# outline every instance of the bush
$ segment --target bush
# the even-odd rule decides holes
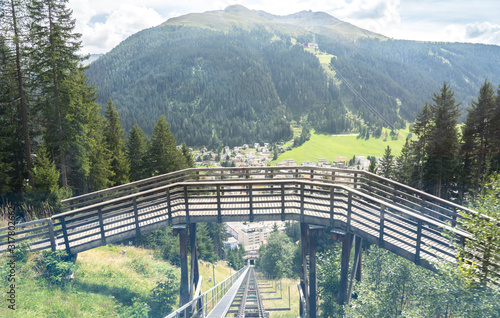
[[[38,256],[40,257],[36,260],[36,264],[39,272],[43,277],[49,284],[59,285],[64,284],[66,280],[66,276],[72,273],[75,269],[75,265],[72,260],[70,256],[64,251],[57,251],[53,252],[45,251]]]
[[[150,309],[147,304],[147,303],[141,301],[137,298],[133,298],[133,305],[129,307],[125,310],[121,317],[124,318],[148,318],[148,313]]]
[[[179,288],[179,284],[177,278],[172,270],[168,270],[165,274],[165,280],[157,282],[156,287],[151,291],[150,296],[150,300],[152,315],[152,317],[164,317],[172,311],[177,301],[177,297]]]

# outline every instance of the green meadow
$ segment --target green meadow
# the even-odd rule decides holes
[[[356,134],[348,135],[332,135],[318,134],[311,129],[311,138],[301,146],[281,154],[276,161],[272,161],[271,166],[285,159],[294,158],[298,165],[305,161],[312,161],[317,163],[318,158],[323,158],[330,162],[338,156],[350,158],[354,156],[369,156],[382,157],[387,146],[390,146],[393,155],[398,156],[405,143],[406,138],[410,135],[409,128],[398,131],[397,137],[390,137],[390,131],[384,129],[380,138],[376,138],[370,137],[369,139],[359,138]],[[387,131],[387,137],[384,136]]]

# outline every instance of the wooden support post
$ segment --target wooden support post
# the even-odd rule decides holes
[[[253,212],[253,186],[251,185],[249,185],[249,211],[250,215],[249,218],[250,222],[253,222],[254,217]]]
[[[420,256],[421,246],[422,228],[422,220],[419,219],[417,225],[417,236],[416,240],[415,259],[415,264],[420,265]]]
[[[190,243],[191,253],[191,271],[190,275],[189,300],[193,299],[194,292],[198,283],[199,279],[198,259],[197,252],[196,229],[197,224],[192,222],[189,226]]]
[[[285,188],[283,182],[281,185],[281,221],[285,221]]]
[[[99,224],[101,236],[101,244],[102,246],[106,245],[106,239],[104,227],[102,212],[102,208],[99,206],[98,208],[98,212]]]
[[[49,234],[49,237],[51,245],[51,249],[52,251],[56,251],[56,244],[54,232],[53,227],[52,219],[50,217],[47,222]]]
[[[358,181],[357,177],[358,175],[356,172],[354,175],[354,180],[353,178],[354,187],[353,185],[354,189],[357,189],[357,179]]]
[[[189,206],[188,199],[188,195],[187,186],[184,186],[184,199],[185,205],[186,223],[188,223],[189,225],[190,221]]]
[[[222,223],[221,205],[221,196],[220,185],[217,185],[217,216],[218,214],[217,221],[218,223]]]
[[[178,230],[180,247],[180,261],[181,273],[180,290],[179,307],[181,307],[185,304],[189,302],[190,295],[189,292],[189,281],[188,272],[187,249],[187,228],[183,228]]]
[[[349,261],[351,248],[352,234],[346,233],[344,236],[342,243],[341,266],[341,273],[339,290],[338,301],[339,305],[344,305],[347,300],[348,279],[349,267]]]
[[[357,250],[358,246],[357,244],[355,247],[355,254],[358,254],[359,252],[358,261],[358,267],[356,271],[356,275],[355,279],[359,282],[361,281],[362,273],[362,254],[363,256],[362,249],[362,242],[363,242],[361,237],[359,237],[360,242],[359,245],[359,251]]]
[[[308,295],[307,272],[307,257],[306,259],[307,251],[308,239],[307,233],[308,231],[307,224],[300,222],[301,240],[301,261],[300,280],[300,284],[306,303],[306,308],[303,308],[302,301],[300,304],[300,314],[302,318],[304,311],[309,312],[308,307],[309,307],[308,303]]]
[[[64,240],[66,251],[69,254],[67,255],[71,255],[71,253],[69,241],[69,237],[67,232],[66,223],[64,218],[63,216],[60,220],[62,228]]]
[[[360,264],[359,264],[361,260],[361,244],[362,240],[359,236],[355,236],[355,251],[354,262],[348,288],[347,295],[347,301],[346,299],[347,304],[349,304],[351,299],[354,281],[357,277],[358,270],[360,270]]]
[[[309,310],[308,310],[310,318],[316,318],[317,309],[316,302],[317,291],[316,272],[316,231],[311,231],[309,238]]]
[[[384,238],[383,240],[384,233],[384,229],[385,211],[385,206],[382,204],[381,203],[380,210],[380,220],[379,239],[379,245],[380,247],[384,247]]]
[[[133,206],[135,222],[136,232],[136,236],[140,236],[141,234],[141,232],[139,222],[139,218],[137,204],[137,200],[135,196],[133,199]]]

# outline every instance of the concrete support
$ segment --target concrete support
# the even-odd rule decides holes
[[[310,231],[309,242],[309,310],[308,310],[310,318],[316,318],[317,308],[317,303],[316,299],[317,293],[316,266],[316,231]]]
[[[349,261],[351,249],[352,234],[348,233],[343,237],[342,245],[341,266],[341,273],[339,290],[338,303],[341,305],[345,304],[347,300],[348,281],[349,267]]]

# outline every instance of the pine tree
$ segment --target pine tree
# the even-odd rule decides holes
[[[136,181],[148,177],[148,170],[146,166],[147,161],[148,147],[149,140],[141,128],[136,123],[130,130],[128,138],[126,147],[127,153],[130,168],[130,177],[131,181]]]
[[[414,176],[410,185],[415,186],[421,190],[423,189],[424,169],[424,165],[427,159],[427,152],[426,152],[430,137],[430,132],[433,126],[432,118],[431,107],[429,103],[425,103],[425,104],[421,111],[417,116],[415,122],[412,127],[412,132],[417,136],[417,141],[412,144],[412,148],[414,153],[414,157],[416,162],[416,169],[414,172]]]
[[[185,162],[184,165],[188,168],[192,168],[196,165],[194,165],[194,160],[193,156],[190,152],[185,142],[182,142],[180,151],[181,151],[183,157]],[[219,159],[220,161],[220,156]]]
[[[106,120],[105,133],[104,135],[107,146],[111,153],[111,170],[114,174],[110,181],[115,185],[121,185],[129,182],[129,176],[130,168],[127,159],[125,146],[124,131],[121,124],[118,112],[114,106],[112,100],[110,99],[107,104],[104,112]]]
[[[394,157],[391,153],[391,149],[389,145],[385,150],[384,154],[380,161],[379,168],[379,174],[380,174],[386,178],[393,178],[394,174]]]
[[[50,160],[44,144],[42,144],[39,149],[37,159],[32,174],[34,178],[34,187],[28,186],[27,189],[27,201],[32,205],[36,207],[42,207],[44,203],[47,203],[57,211],[60,207],[60,203],[62,192],[59,186],[59,172],[56,168],[54,162]]]
[[[461,150],[465,157],[462,182],[466,184],[469,190],[478,190],[479,186],[485,182],[490,164],[489,160],[494,142],[494,134],[493,119],[494,115],[495,99],[493,87],[490,82],[485,81],[480,90],[477,101],[473,101],[471,106],[468,110],[468,114],[464,125],[462,129],[462,138],[463,142]]]
[[[164,116],[162,115],[155,126],[151,139],[150,156],[151,159],[150,168],[152,175],[162,174],[178,170],[184,168],[185,164],[180,152],[176,148],[176,142],[174,137],[170,130],[169,124],[166,121]]]
[[[104,137],[104,132],[105,120],[100,116],[95,118],[95,123],[91,130],[90,141],[90,155],[89,157],[90,169],[87,182],[89,191],[97,191],[112,186],[113,171],[111,166],[112,158],[111,153],[107,147]]]
[[[413,166],[414,166],[413,157],[411,156],[411,152],[409,139],[406,139],[405,144],[402,149],[399,156],[396,159],[396,165],[395,169],[397,173],[395,175],[396,180],[402,183],[407,184],[411,181]]]
[[[492,140],[491,158],[492,156],[492,167],[491,167],[493,171],[500,171],[500,85],[499,85],[495,99],[495,104],[492,116],[492,120],[491,124],[492,130],[492,135],[489,139]]]
[[[67,151],[71,146],[72,137],[67,134],[68,129],[66,117],[72,115],[68,108],[69,101],[67,97],[67,92],[62,89],[62,84],[83,59],[77,54],[81,47],[80,35],[73,32],[76,23],[71,16],[71,10],[66,7],[68,0],[30,0],[28,7],[31,21],[30,28],[32,62],[30,68],[35,79],[35,83],[40,89],[42,95],[40,99],[45,129],[44,136],[49,152],[53,158],[57,157],[61,174],[61,182],[64,188],[68,188]]]
[[[442,198],[449,199],[451,194],[453,183],[457,177],[457,161],[456,157],[459,149],[459,144],[457,126],[457,120],[460,115],[459,104],[455,103],[454,93],[451,89],[449,85],[445,82],[442,87],[439,94],[434,93],[433,100],[434,104],[430,105],[433,116],[433,124],[429,134],[429,142],[426,148],[428,158],[424,167],[424,175],[426,191]]]
[[[33,166],[31,152],[32,136],[30,136],[30,122],[28,96],[26,91],[28,86],[26,72],[26,57],[27,53],[26,46],[27,20],[21,17],[26,12],[26,7],[24,1],[14,0],[9,1],[0,1],[0,7],[3,14],[0,15],[0,23],[5,26],[4,33],[6,37],[4,40],[7,40],[11,43],[10,47],[6,45],[6,41],[2,41],[2,44],[5,54],[2,59],[4,70],[2,70],[2,74],[14,74],[16,90],[15,94],[11,95],[17,106],[19,115],[15,118],[20,118],[22,130],[22,142],[24,150],[24,160],[26,163],[26,169],[22,174],[27,174],[29,183],[32,187],[34,183],[32,173]],[[8,66],[12,67],[10,70]]]

